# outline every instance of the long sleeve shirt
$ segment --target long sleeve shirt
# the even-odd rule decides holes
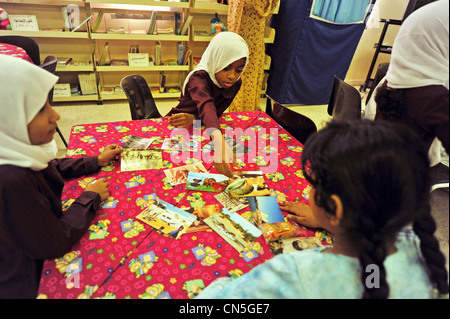
[[[220,129],[219,118],[230,105],[238,92],[242,84],[242,80],[240,79],[233,85],[229,88],[218,88],[213,82],[206,71],[202,70],[192,74],[185,88],[185,93],[180,97],[178,105],[170,110],[170,111],[166,116],[178,113],[189,113],[194,115],[196,119],[200,119],[205,128],[215,128]]]
[[[200,293],[197,299],[269,299],[273,298],[286,299],[357,299],[362,297],[364,289],[364,284],[361,280],[361,268],[358,258],[331,253],[322,253],[326,247],[322,247],[279,255],[256,267],[249,272],[236,279],[225,277],[217,279],[213,282]],[[420,241],[411,228],[406,228],[399,233],[396,243],[397,251],[386,258],[384,262],[389,290],[389,298],[396,299],[411,299],[434,298],[433,285],[430,281],[427,268],[420,251]],[[375,270],[371,272],[376,279]]]
[[[44,260],[61,257],[77,242],[89,226],[101,201],[99,194],[87,191],[83,192],[70,207],[67,211],[63,213],[61,199],[62,192],[64,185],[64,178],[76,177],[96,171],[98,167],[98,156],[87,156],[76,159],[56,159],[51,161],[46,169],[37,172],[27,168],[8,165],[0,165],[0,298],[36,298]]]

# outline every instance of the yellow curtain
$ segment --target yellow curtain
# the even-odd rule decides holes
[[[266,23],[272,15],[274,10],[278,4],[279,0],[229,0],[227,24],[227,29],[240,35],[247,41],[250,53],[250,58],[246,69],[241,77],[243,84],[239,92],[230,107],[230,111],[251,111],[258,110],[262,86],[265,61],[265,55],[264,32]]]

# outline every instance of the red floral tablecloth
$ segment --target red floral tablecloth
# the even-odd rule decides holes
[[[32,63],[33,63],[32,59],[30,57],[23,48],[9,44],[4,43],[0,43],[0,54],[13,56],[16,57],[23,59]]]
[[[167,151],[163,151],[163,161],[165,168],[160,170],[120,171],[119,161],[95,174],[68,181],[65,186],[62,199],[66,209],[83,191],[85,186],[94,178],[106,177],[110,183],[110,196],[98,212],[90,228],[72,250],[58,259],[45,261],[39,291],[39,298],[193,298],[216,278],[226,276],[239,276],[273,257],[269,246],[262,236],[255,240],[251,251],[240,253],[213,231],[186,233],[176,240],[166,236],[135,217],[156,197],[181,208],[220,203],[214,197],[217,193],[199,192],[185,189],[185,184],[173,186],[166,181],[163,169],[189,164],[198,161],[198,156],[193,155],[176,164],[176,157]],[[300,168],[302,145],[263,112],[224,113],[220,120],[223,129],[239,128],[237,140],[246,145],[261,150],[255,158],[249,160],[245,154],[233,168],[237,171],[248,171],[263,170],[266,183],[278,201],[288,200],[307,203],[310,186],[303,178]],[[67,155],[73,157],[99,154],[103,147],[112,143],[122,144],[132,135],[155,138],[151,147],[159,147],[174,129],[164,118],[146,120],[77,125],[72,127]],[[304,229],[306,236],[318,237],[324,245],[332,241],[325,233]],[[217,173],[208,157],[203,156],[203,164],[210,173]],[[190,127],[189,134],[203,145],[211,141],[191,134],[197,133]],[[248,217],[248,207],[238,212],[244,218]]]

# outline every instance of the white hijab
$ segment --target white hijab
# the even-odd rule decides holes
[[[0,165],[4,165],[8,164],[23,167],[30,168],[34,170],[41,170],[47,167],[49,161],[55,157],[57,151],[56,142],[54,141],[44,145],[32,145],[29,138],[27,126],[45,104],[49,93],[52,88],[57,81],[58,77],[43,69],[29,62],[16,57],[13,57],[0,54]]]
[[[389,87],[396,88],[403,88],[420,87],[430,85],[443,85],[449,89],[449,0],[439,0],[420,8],[405,19],[395,39],[393,46],[390,64],[386,77]]]
[[[249,59],[249,49],[245,40],[239,35],[235,33],[226,31],[227,32],[221,32],[215,35],[204,52],[197,68],[189,73],[186,78],[183,87],[183,94],[184,94],[186,85],[192,74],[198,71],[203,70],[207,71],[211,79],[215,85],[221,88],[214,75],[234,62],[242,58],[246,58],[246,63],[243,69],[247,66]]]

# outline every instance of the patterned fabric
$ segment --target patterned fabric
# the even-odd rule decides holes
[[[279,0],[261,0],[257,1],[251,0],[229,0],[227,27],[228,30],[239,34],[245,39],[249,47],[250,53],[250,60],[246,68],[241,77],[243,82],[241,89],[230,106],[230,111],[251,111],[258,110],[262,86],[265,61],[265,53],[264,34],[266,23],[270,18],[274,10],[278,4]]]
[[[32,59],[29,56],[23,48],[12,45],[3,43],[0,43],[0,54],[8,55],[12,56],[17,57],[30,62],[33,63]]]
[[[120,163],[115,162],[98,173],[69,181],[65,186],[62,198],[64,207],[69,207],[73,201],[93,178],[106,177],[110,184],[110,196],[97,213],[89,229],[72,250],[60,258],[45,261],[39,291],[41,298],[193,298],[218,277],[238,277],[273,257],[269,246],[261,236],[254,241],[250,251],[240,253],[213,231],[186,233],[176,240],[166,236],[135,217],[151,203],[155,196],[180,208],[185,208],[218,203],[213,193],[185,190],[185,184],[174,186],[168,184],[163,170],[146,170],[127,172],[120,171]],[[263,112],[239,112],[235,113],[224,113],[220,120],[222,129],[233,127],[243,129],[237,140],[245,145],[253,147],[260,145],[262,152],[250,163],[244,154],[235,166],[235,170],[252,171],[270,167],[275,169],[273,173],[266,173],[264,177],[267,185],[279,201],[287,200],[307,203],[310,186],[303,177],[300,170],[300,157],[303,146]],[[132,135],[155,138],[151,147],[160,147],[164,139],[177,131],[163,118],[146,120],[77,125],[72,127],[67,156],[97,155],[104,146],[113,143],[123,144]],[[176,163],[178,155],[172,155],[167,151],[163,151],[163,163],[166,168],[186,165],[197,161],[195,154]],[[318,237],[324,245],[330,243],[330,238],[320,231],[309,230],[304,233],[311,237]],[[218,173],[212,166],[212,154],[202,154],[203,165],[212,173]],[[242,217],[250,219],[249,207],[238,212]],[[193,135],[203,146],[211,141]],[[194,134],[191,126],[188,134]],[[269,161],[271,153],[275,160]],[[258,132],[257,139],[251,139]],[[278,134],[274,134],[274,129],[278,129]]]

